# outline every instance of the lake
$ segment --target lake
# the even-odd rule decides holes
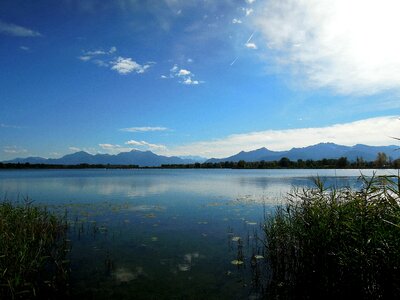
[[[264,283],[266,266],[264,259],[261,224],[265,216],[272,213],[275,206],[283,201],[285,194],[295,187],[313,186],[312,178],[318,176],[329,186],[344,187],[360,187],[360,170],[221,170],[211,169],[169,170],[165,169],[109,170],[30,170],[0,171],[0,194],[4,200],[21,201],[27,197],[39,205],[45,205],[50,209],[68,218],[71,247],[68,258],[71,262],[71,285],[70,296],[77,299],[258,299]],[[397,174],[397,170],[379,170],[378,174]],[[372,175],[375,170],[361,170],[364,175]],[[252,255],[258,256],[256,264],[249,262]],[[241,259],[244,263],[238,264]]]

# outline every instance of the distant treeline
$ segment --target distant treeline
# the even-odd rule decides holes
[[[391,168],[400,169],[400,159],[392,160],[383,153],[378,153],[376,160],[372,161],[365,161],[361,158],[358,158],[354,161],[349,161],[345,156],[337,159],[305,160],[300,159],[293,161],[288,158],[284,157],[279,160],[271,161],[267,161],[247,162],[243,160],[236,162],[229,161],[213,163],[209,162],[188,164],[164,164],[159,167],[140,167],[137,165],[121,165],[99,164],[56,165],[46,164],[14,163],[0,163],[0,169],[139,169],[155,168],[170,169],[218,169],[222,168],[229,169],[311,169],[355,169],[382,168]]]
[[[400,158],[393,161],[386,159],[378,159],[374,161],[365,161],[361,158],[359,158],[355,161],[349,161],[345,156],[338,159],[307,160],[298,159],[297,161],[292,161],[285,157],[277,161],[267,161],[247,162],[243,160],[236,162],[223,162],[211,163],[207,162],[203,163],[172,165],[162,165],[161,168],[219,168],[242,169],[278,169],[282,168],[297,169],[351,169],[355,168],[357,169],[380,168],[400,168]]]
[[[106,164],[108,165],[98,164],[85,164],[87,163],[81,164],[72,165],[52,164],[40,164],[20,163],[0,163],[0,169],[103,169],[107,168],[108,169],[128,169],[139,168],[139,165],[112,165]]]

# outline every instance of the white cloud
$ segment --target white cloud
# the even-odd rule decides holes
[[[247,2],[245,3],[251,4],[255,2],[257,0],[244,0]]]
[[[123,152],[128,152],[133,150],[137,150],[137,149],[130,147],[124,147],[117,144],[113,144],[103,143],[98,145],[100,146],[99,147],[107,153],[110,154],[117,154]]]
[[[196,80],[191,80],[193,79],[189,77],[182,81],[183,84],[188,85],[196,85],[200,84],[200,82]]]
[[[81,149],[77,147],[71,146],[68,148],[70,151],[77,152],[81,151]]]
[[[88,51],[84,52],[86,56],[91,56],[108,55],[115,53],[117,50],[118,49],[114,46],[113,46],[107,51],[108,50],[103,50],[99,49],[99,50]]]
[[[29,47],[25,46],[20,46],[19,48],[24,51],[28,51],[31,49]]]
[[[165,131],[169,129],[165,127],[131,127],[129,128],[125,128],[119,129],[120,131],[133,132],[146,132],[161,131]]]
[[[246,47],[250,49],[257,49],[257,45],[256,44],[252,42],[249,42],[245,44]]]
[[[177,74],[177,76],[187,76],[191,74],[191,72],[187,70],[183,69],[181,69]]]
[[[9,154],[21,154],[29,152],[27,150],[17,146],[13,145],[14,146],[4,146],[3,148],[3,152]]]
[[[142,147],[143,147],[147,149],[154,150],[165,150],[167,149],[165,145],[148,143],[149,142],[143,141],[130,140],[125,143],[127,145]]]
[[[112,66],[111,69],[117,71],[119,74],[124,75],[128,74],[132,72],[135,72],[139,74],[143,73],[151,66],[149,65],[141,65],[136,62],[131,59],[133,58],[128,58],[118,57],[117,59],[111,62]]]
[[[374,94],[388,90],[400,90],[400,41],[399,37],[400,19],[398,15],[400,8],[400,2],[396,0],[309,0],[305,1],[291,0],[270,0],[261,5],[257,12],[255,20],[255,26],[264,38],[269,49],[265,57],[272,57],[275,63],[283,68],[288,67],[299,79],[304,78],[307,85],[311,87],[328,87],[341,94]]]
[[[177,65],[175,64],[170,70],[171,73],[176,73],[178,70],[179,69]]]
[[[82,55],[84,56],[80,56],[77,58],[83,61],[88,61],[93,57],[86,55]]]
[[[137,150],[141,151],[145,150],[158,151],[167,151],[167,150],[166,146],[162,145],[155,144],[149,143],[145,141],[139,141],[131,140],[124,143],[128,146],[122,146],[117,144],[113,144],[105,143],[99,144],[99,147],[107,153],[112,154],[117,154],[123,152],[129,152],[133,150]]]
[[[14,24],[0,21],[0,34],[2,34],[20,37],[38,37],[42,36],[42,34],[38,32],[31,29]]]
[[[107,54],[107,52],[102,50],[95,50],[93,51],[88,51],[87,50],[86,55],[90,56],[103,55]]]
[[[82,55],[77,58],[83,61],[89,61],[96,57],[103,56],[109,56],[117,51],[117,47],[113,46],[108,50],[109,51],[100,49],[96,50],[88,51],[83,51],[83,55]],[[97,58],[93,62],[97,64],[98,61],[103,61]]]
[[[77,57],[82,61],[90,61],[98,66],[103,67],[110,67],[110,69],[115,71],[122,75],[126,75],[133,72],[140,74],[144,73],[153,64],[156,62],[149,62],[143,65],[138,63],[131,58],[127,57],[115,56],[114,55],[117,51],[117,47],[113,46],[108,50],[103,50],[101,49],[89,51],[83,51],[83,55]]]
[[[351,146],[356,144],[379,145],[397,144],[391,137],[399,136],[400,128],[400,121],[398,116],[387,116],[362,120],[349,123],[339,124],[324,127],[274,130],[270,130],[230,135],[224,138],[207,141],[202,141],[174,147],[169,147],[169,153],[172,155],[196,155],[208,157],[227,157],[242,151],[248,151],[257,149],[263,147],[273,150],[288,150],[294,147],[303,147],[323,142],[333,142],[338,144]]]
[[[186,85],[197,85],[204,82],[204,81],[195,80],[193,79],[195,76],[192,72],[186,69],[181,69],[175,64],[170,70],[170,78],[179,78],[179,83]],[[166,76],[161,76],[161,78],[166,78]]]
[[[245,16],[247,17],[251,15],[254,11],[252,8],[244,8],[243,6],[242,10],[245,12]]]
[[[104,143],[98,145],[103,149],[118,148],[122,146],[112,144]]]
[[[235,18],[233,20],[232,18],[232,23],[235,24],[240,24],[243,22],[239,19]]]

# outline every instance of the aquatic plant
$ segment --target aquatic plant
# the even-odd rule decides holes
[[[264,227],[268,263],[271,270],[267,297],[283,299],[293,299],[336,298],[341,297],[359,299],[400,299],[400,188],[399,177],[376,177],[368,178],[361,176],[363,187],[359,190],[325,188],[320,179],[315,180],[316,187],[309,189],[298,189],[288,195],[287,203],[277,207],[275,214],[267,218]]]
[[[0,299],[30,299],[36,297],[43,299],[51,298],[66,287],[68,271],[68,262],[65,257],[69,247],[66,235],[67,226],[65,221],[49,212],[44,208],[34,206],[27,200],[22,204],[15,204],[5,201],[0,204]]]

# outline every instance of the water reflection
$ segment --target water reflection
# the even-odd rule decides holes
[[[222,170],[89,170],[68,170],[56,171],[52,170],[46,171],[0,171],[0,192],[8,197],[27,196],[41,202],[74,200],[78,199],[86,201],[97,201],[106,199],[110,200],[115,198],[122,199],[141,198],[166,194],[196,194],[208,197],[232,199],[239,198],[250,195],[254,199],[273,202],[289,191],[294,187],[309,186],[313,184],[312,178],[319,176],[326,182],[327,186],[354,186],[362,171],[356,170]],[[395,174],[395,170],[380,170],[386,174]],[[363,174],[372,175],[373,170],[362,170]]]

